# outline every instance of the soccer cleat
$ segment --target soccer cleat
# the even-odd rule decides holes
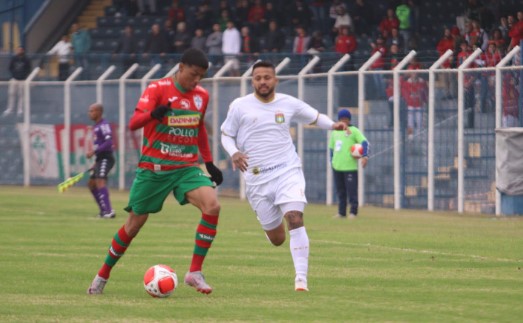
[[[112,210],[108,213],[103,214],[99,214],[99,216],[100,218],[104,218],[108,219],[115,218],[116,214],[114,210]]]
[[[358,217],[354,214],[353,213],[349,214],[349,219],[355,219]]]
[[[90,286],[87,291],[87,294],[102,294],[103,292],[103,290],[108,280],[101,277],[97,274],[93,280]]]
[[[308,287],[307,286],[307,281],[304,279],[300,278],[296,278],[295,283],[295,291],[309,291]]]
[[[203,275],[200,271],[197,271],[193,272],[187,272],[184,279],[184,283],[189,286],[193,287],[199,292],[206,294],[210,294],[212,291],[212,287],[207,284]]]
[[[334,218],[345,219],[347,218],[345,215],[337,214],[333,216]]]

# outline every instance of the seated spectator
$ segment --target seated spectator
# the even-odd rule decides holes
[[[300,26],[296,28],[296,36],[294,37],[293,46],[292,52],[295,54],[305,54],[309,44],[310,40],[310,36],[307,35],[305,29]]]
[[[203,31],[201,28],[197,28],[194,33],[194,37],[191,40],[190,47],[198,49],[202,51],[202,52],[206,52],[206,48],[205,44],[206,42],[206,38],[203,33]]]
[[[323,39],[323,35],[320,31],[316,30],[318,31],[314,31],[310,40],[308,48],[307,53],[312,54],[317,54],[325,51],[326,47]]]
[[[190,33],[187,30],[186,23],[184,22],[179,22],[177,25],[176,32],[174,40],[174,51],[177,53],[182,53],[187,49],[190,47],[190,43],[192,38]]]
[[[285,45],[285,36],[279,27],[276,21],[272,20],[269,24],[269,30],[265,36],[265,42],[263,52],[277,53],[281,52]]]

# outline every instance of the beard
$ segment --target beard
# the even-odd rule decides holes
[[[274,92],[274,88],[272,88],[266,87],[266,90],[262,92],[261,89],[256,89],[256,95],[265,99],[271,97]]]

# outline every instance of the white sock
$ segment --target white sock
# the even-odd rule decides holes
[[[308,267],[309,245],[309,239],[305,227],[301,227],[289,231],[290,237],[290,249],[294,264],[296,273],[296,277],[306,281],[307,277]]]

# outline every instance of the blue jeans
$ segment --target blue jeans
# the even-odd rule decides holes
[[[347,201],[347,197],[350,204],[350,213],[356,215],[357,215],[358,211],[358,171],[339,171],[333,170],[338,200],[338,214],[346,217]]]

